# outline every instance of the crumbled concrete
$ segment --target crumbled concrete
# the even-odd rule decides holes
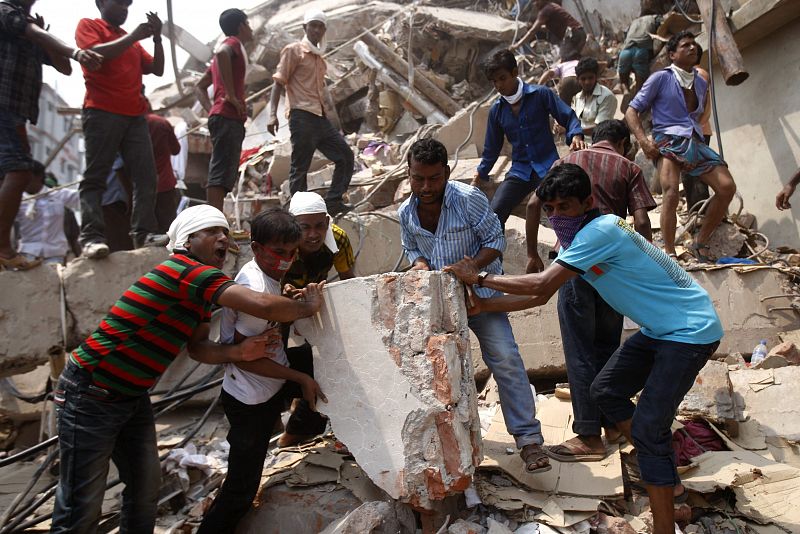
[[[365,503],[351,512],[339,521],[332,523],[319,534],[395,534],[403,532],[416,532],[416,523],[413,513],[408,507],[398,503],[391,503],[379,501]]]
[[[236,532],[240,534],[275,534],[319,532],[341,517],[361,506],[362,502],[343,486],[333,483],[326,483],[307,487],[289,487],[284,484],[279,484],[263,490],[256,498],[254,505],[238,525]]]
[[[373,481],[393,498],[426,508],[434,502],[466,489],[482,456],[475,386],[467,333],[463,286],[451,276],[438,272],[408,272],[348,280],[327,286],[325,308],[318,316],[295,322],[297,330],[313,344],[315,353],[315,375],[330,403],[318,403],[318,409],[330,417],[334,432]]]
[[[733,371],[729,373],[733,389],[737,412],[741,421],[747,416],[758,423],[761,434],[767,437],[778,437],[795,442],[800,441],[800,367],[796,366],[783,367],[783,368],[762,370],[746,369]]]
[[[31,270],[22,272],[6,271],[0,272],[0,285],[2,296],[0,300],[0,376],[4,376],[26,372],[47,361],[48,355],[63,352],[63,338],[61,325],[59,276],[55,268],[49,265],[43,265]]]
[[[355,271],[360,276],[366,276],[391,272],[405,268],[409,265],[402,252],[400,225],[396,220],[397,216],[396,209],[387,209],[384,216],[372,214],[366,215],[349,214],[337,220],[336,224],[342,228],[347,233],[354,251],[360,251],[357,257]]]
[[[732,387],[728,375],[728,366],[725,362],[712,360],[707,362],[696,378],[694,384],[679,406],[678,412],[682,415],[697,416],[719,423],[736,418],[732,393]]]
[[[67,265],[63,277],[66,295],[67,306],[74,321],[74,327],[71,333],[70,346],[76,346],[93,331],[114,303],[131,284],[169,256],[165,247],[146,247],[137,250],[117,252],[102,260],[92,260],[84,258],[77,259]]]
[[[274,190],[279,190],[280,186],[288,179],[290,170],[292,149],[290,140],[287,139],[276,145],[273,152],[273,156],[267,171],[271,178],[272,186]],[[315,151],[308,173],[312,173],[319,170],[332,162],[325,158],[319,151]]]
[[[800,351],[794,343],[790,341],[786,341],[779,344],[770,349],[767,356],[782,356],[787,362],[795,365],[800,364]]]
[[[50,372],[50,367],[47,363],[37,367],[30,372],[0,379],[0,416],[5,416],[16,422],[35,420],[40,419],[43,402],[32,403],[18,398],[12,393],[14,388],[24,397],[34,397],[44,392]]]
[[[486,534],[486,529],[479,524],[461,519],[459,519],[448,528],[448,534]]]
[[[718,259],[722,257],[735,257],[743,247],[746,240],[745,235],[739,231],[737,226],[723,221],[714,231],[708,241],[709,255],[712,259]]]

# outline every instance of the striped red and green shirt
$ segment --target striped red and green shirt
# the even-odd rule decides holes
[[[146,274],[126,290],[110,310],[98,327],[71,355],[71,359],[92,374],[93,382],[100,387],[127,395],[139,395],[147,391],[185,346],[200,323],[209,321],[211,307],[224,289],[234,282],[219,269],[203,264],[186,255],[175,254]]]

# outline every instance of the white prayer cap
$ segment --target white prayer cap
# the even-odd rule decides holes
[[[171,252],[177,249],[184,249],[186,241],[190,235],[196,232],[207,228],[218,227],[223,227],[229,230],[229,224],[223,213],[215,207],[208,205],[198,205],[186,209],[180,212],[172,223],[167,233],[170,240],[166,248]]]
[[[322,23],[327,27],[327,17],[323,11],[318,9],[309,9],[305,14],[303,23],[307,24],[312,21],[317,21]]]
[[[328,226],[325,238],[324,243],[331,252],[335,253],[339,250],[332,230],[330,217],[327,213],[327,207],[323,198],[318,193],[301,191],[295,193],[292,197],[289,206],[289,211],[293,216],[326,213],[328,220]]]

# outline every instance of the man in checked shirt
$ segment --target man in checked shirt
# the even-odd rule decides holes
[[[502,272],[500,256],[506,245],[499,219],[490,207],[486,197],[478,188],[448,180],[450,171],[446,149],[441,143],[433,139],[422,139],[413,144],[408,155],[409,174],[412,196],[403,203],[398,211],[401,224],[402,245],[413,270],[439,270],[462,260],[471,262],[480,273],[479,281],[474,287],[475,293],[481,297],[499,296],[503,294],[482,286],[482,280],[489,274],[498,274]],[[493,374],[498,385],[501,405],[508,431],[514,438],[528,472],[535,473],[549,471],[551,467],[542,447],[541,425],[535,417],[535,405],[529,381],[506,313],[481,313],[469,318],[469,326],[478,339],[484,360]]]

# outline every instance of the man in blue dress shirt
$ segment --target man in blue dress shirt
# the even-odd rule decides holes
[[[481,277],[502,272],[500,256],[506,244],[499,220],[490,207],[486,196],[477,189],[468,185],[448,180],[450,172],[445,146],[433,139],[422,139],[413,144],[408,154],[409,176],[412,194],[398,209],[401,226],[402,245],[413,270],[438,270],[461,261],[467,261],[481,272]],[[484,360],[493,374],[498,385],[501,406],[508,431],[514,437],[527,470],[532,473],[548,471],[551,467],[542,447],[543,440],[539,421],[535,417],[535,407],[531,387],[506,313],[482,313],[469,318],[469,326],[478,339]],[[479,279],[474,290],[479,297],[488,298],[503,294],[484,287]]]
[[[580,122],[574,111],[547,87],[525,83],[519,78],[516,59],[510,50],[501,50],[490,57],[483,67],[486,75],[501,95],[490,108],[482,158],[472,182],[473,186],[480,188],[488,182],[490,173],[500,154],[505,138],[512,144],[512,167],[494,195],[491,206],[503,226],[515,207],[530,193],[536,189],[542,178],[559,157],[550,129],[550,116],[566,129],[566,141],[574,151],[586,148]]]

